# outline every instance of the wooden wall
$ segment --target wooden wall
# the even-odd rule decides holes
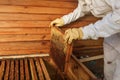
[[[70,12],[77,6],[76,3],[78,3],[74,0],[0,0],[0,55],[9,55],[28,54],[45,53],[49,53],[50,43],[50,30],[49,25],[51,21],[58,17],[60,17]]]
[[[77,0],[0,0],[0,55],[11,55],[26,54],[30,54],[45,53],[49,53],[50,45],[50,30],[49,26],[50,22],[56,18],[60,17],[74,10],[74,9],[77,5]],[[91,17],[93,16],[89,16],[81,20],[81,19],[67,26],[72,27],[76,27],[83,26],[91,22],[93,22],[97,20],[98,19]]]

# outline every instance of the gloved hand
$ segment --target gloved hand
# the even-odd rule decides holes
[[[50,27],[53,26],[55,26],[60,27],[64,25],[64,20],[62,18],[58,18],[54,20],[50,23]]]
[[[72,28],[74,29],[69,29],[65,31],[65,37],[64,35],[65,43],[71,44],[73,40],[78,40],[82,39],[83,35],[82,29],[80,28]]]

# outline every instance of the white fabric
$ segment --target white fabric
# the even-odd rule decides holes
[[[104,57],[104,71],[105,77],[106,79],[104,80],[120,80],[120,33],[116,34],[115,34],[107,38],[105,38],[104,45],[104,54],[105,52]],[[112,63],[109,63],[110,62]]]
[[[64,16],[61,18],[64,20],[65,24],[69,24],[69,23],[74,21],[81,17],[82,17],[86,14],[90,12],[95,16],[98,17],[103,17],[103,19],[98,21],[94,24],[92,24],[88,25],[83,28],[82,27],[83,35],[83,39],[98,39],[99,37],[103,37],[105,38],[104,47],[104,58],[105,64],[104,69],[105,67],[104,73],[105,71],[105,76],[106,80],[120,80],[120,0],[78,0],[78,7],[72,12],[71,13]],[[109,61],[113,63],[108,64]]]

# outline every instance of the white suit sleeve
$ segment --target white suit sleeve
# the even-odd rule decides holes
[[[78,5],[76,9],[72,12],[68,14],[63,16],[62,19],[64,20],[64,24],[68,24],[76,20],[81,17],[82,17],[87,13],[89,12],[89,8],[86,4],[84,0],[78,0]]]
[[[119,33],[120,31],[120,9],[116,10],[114,10],[114,11],[106,15],[102,20],[98,21],[94,24],[91,24],[82,28],[83,33],[84,35],[83,39],[98,39],[100,37],[108,37],[116,33]]]

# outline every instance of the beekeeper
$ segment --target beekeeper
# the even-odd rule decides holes
[[[68,24],[84,16],[90,12],[96,17],[102,17],[102,19],[97,21],[96,23],[92,24],[92,23],[86,26],[79,28],[75,28],[69,29],[65,31],[65,41],[70,44],[73,40],[86,39],[98,39],[99,37],[103,37],[104,39],[104,70],[105,80],[120,80],[120,0],[78,0],[78,7],[72,12],[68,14],[63,16],[63,17],[55,19],[56,20],[52,21],[50,25],[52,26],[54,25],[60,27],[64,25]]]

